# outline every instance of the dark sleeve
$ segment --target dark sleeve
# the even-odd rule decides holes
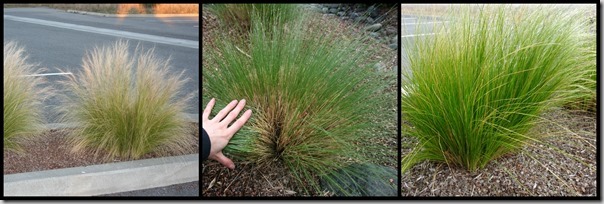
[[[211,147],[211,143],[208,135],[206,131],[202,127],[202,161],[205,161],[208,157],[210,153]]]

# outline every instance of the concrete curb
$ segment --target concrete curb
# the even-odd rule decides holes
[[[68,10],[65,12],[72,13],[86,15],[90,15],[106,17],[117,17],[121,18],[126,17],[155,17],[159,18],[168,17],[197,17],[200,15],[198,14],[107,14],[103,13],[91,12],[75,10]]]
[[[123,192],[160,187],[195,181],[199,181],[199,154],[193,154],[181,156],[149,159],[105,164],[82,167],[77,167],[43,171],[4,175],[4,196],[91,196]],[[77,123],[54,123],[44,125],[44,128],[49,129],[72,128],[77,127]],[[199,122],[199,114],[183,114],[187,121],[192,122]]]
[[[158,158],[106,164],[33,172],[4,175],[4,196],[89,196],[131,191],[164,186],[195,181],[199,181],[199,154],[191,154],[182,156]]]

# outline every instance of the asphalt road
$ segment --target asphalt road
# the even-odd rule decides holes
[[[174,73],[179,73],[184,70],[185,74],[190,80],[182,90],[183,94],[197,92],[195,98],[190,101],[188,113],[199,114],[199,51],[198,47],[199,35],[199,17],[159,18],[114,18],[67,13],[63,11],[45,8],[9,8],[4,10],[4,42],[15,41],[20,45],[24,46],[29,57],[27,62],[36,63],[48,69],[42,73],[51,73],[68,72],[75,73],[79,72],[82,59],[86,51],[91,51],[95,46],[108,45],[113,43],[119,39],[129,40],[131,53],[133,53],[138,43],[145,48],[155,48],[155,55],[165,59],[171,58],[171,63]],[[199,182],[192,182],[164,187],[112,194],[108,196],[199,196]],[[45,103],[46,107],[44,111],[48,123],[56,122],[57,114],[50,109],[59,103],[56,98],[49,98]],[[149,39],[155,39],[173,41],[183,40],[188,42],[198,43],[196,48],[167,43],[159,43]],[[46,78],[50,84],[61,90],[57,85],[59,80],[63,80],[65,76],[39,76]],[[124,31],[133,34],[131,39],[108,34],[114,32],[119,33]],[[137,39],[137,36],[146,36],[145,40]],[[78,26],[88,26],[79,30]],[[64,26],[51,26],[55,24]],[[99,29],[98,33],[93,29]],[[67,27],[74,27],[74,30]]]
[[[106,197],[132,196],[137,196],[144,197],[151,196],[174,197],[199,197],[199,181],[195,181],[197,182],[192,182],[161,187],[134,191],[125,192],[110,194],[100,195]]]
[[[6,8],[4,12],[4,41],[16,41],[20,45],[24,46],[29,57],[28,62],[35,63],[48,69],[43,73],[51,73],[68,72],[75,73],[79,72],[82,59],[86,51],[91,51],[95,46],[108,45],[120,39],[125,39],[129,41],[132,54],[139,43],[145,48],[155,48],[155,55],[163,59],[171,58],[171,64],[175,74],[185,70],[185,76],[191,79],[182,90],[183,94],[199,91],[199,17],[181,17],[159,18],[152,17],[142,18],[124,18],[106,17],[69,13],[59,10],[44,8]],[[57,122],[56,118],[57,114],[50,107],[58,105],[58,99],[50,98],[45,103],[48,107],[44,110],[46,119],[50,123]],[[180,40],[197,43],[197,48],[193,48],[174,44],[160,43],[136,36],[141,36],[158,39]],[[190,108],[187,112],[193,114],[199,114],[199,92],[189,104]],[[63,80],[65,76],[45,76],[51,85],[56,86],[59,79]],[[120,36],[121,31],[133,36]],[[54,24],[69,26],[74,29],[59,26],[54,26]],[[83,32],[79,27],[86,26]],[[117,32],[117,36],[110,33]]]
[[[415,40],[420,40],[423,38],[428,38],[437,34],[433,31],[436,27],[441,26],[445,24],[447,20],[442,19],[438,17],[430,17],[410,15],[401,15],[401,29],[400,33],[401,39],[401,63],[400,67],[402,75],[401,78],[403,84],[408,79],[404,76],[407,74],[412,74],[408,67],[408,63],[406,59],[407,51],[405,48],[413,44]]]

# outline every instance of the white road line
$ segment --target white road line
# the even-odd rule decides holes
[[[4,15],[4,19],[16,21],[36,24],[80,31],[113,36],[145,41],[166,44],[171,45],[191,48],[195,49],[199,49],[199,42],[197,41],[188,40],[165,37],[131,32],[108,29],[72,24],[37,19],[29,18],[19,17],[8,15]]]
[[[427,33],[425,34],[420,34],[404,35],[400,37],[402,38],[412,37],[421,36],[434,35],[437,33]]]
[[[413,20],[418,18],[402,18],[402,20],[408,19],[409,20]]]
[[[144,20],[147,22],[198,22],[198,20],[190,20],[174,19],[162,19],[160,20]]]
[[[19,77],[23,77],[38,76],[47,76],[62,75],[74,75],[70,72],[66,72],[68,73],[55,73],[39,74],[26,75],[22,75]]]
[[[414,25],[429,24],[431,23],[434,24],[448,22],[450,21],[433,21],[431,22],[423,22],[407,23],[401,23],[404,25]]]

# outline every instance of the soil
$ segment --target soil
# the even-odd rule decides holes
[[[508,155],[491,162],[483,169],[472,173],[459,167],[449,166],[445,164],[425,161],[416,165],[403,174],[401,179],[402,195],[416,197],[431,196],[597,196],[597,191],[596,120],[596,114],[592,112],[577,111],[560,108],[547,113],[543,117],[546,122],[540,124],[533,130],[532,134],[540,136],[540,142],[535,142],[526,146],[518,153]],[[403,145],[403,154],[410,151],[413,145]],[[403,140],[414,144],[414,139],[403,135]]]
[[[4,175],[10,174],[39,171],[65,168],[86,166],[117,162],[132,161],[125,159],[117,159],[109,161],[103,160],[101,156],[95,157],[95,155],[89,152],[84,152],[72,153],[70,147],[65,142],[65,136],[69,130],[64,129],[60,130],[50,130],[43,133],[36,139],[24,144],[25,153],[19,154],[12,152],[4,151],[3,163],[4,169]],[[198,123],[191,124],[196,142],[190,146],[185,154],[192,154],[199,153],[199,132]],[[178,156],[183,154],[170,153],[167,155],[161,155],[154,153],[145,154],[141,159],[146,159],[173,156]]]

